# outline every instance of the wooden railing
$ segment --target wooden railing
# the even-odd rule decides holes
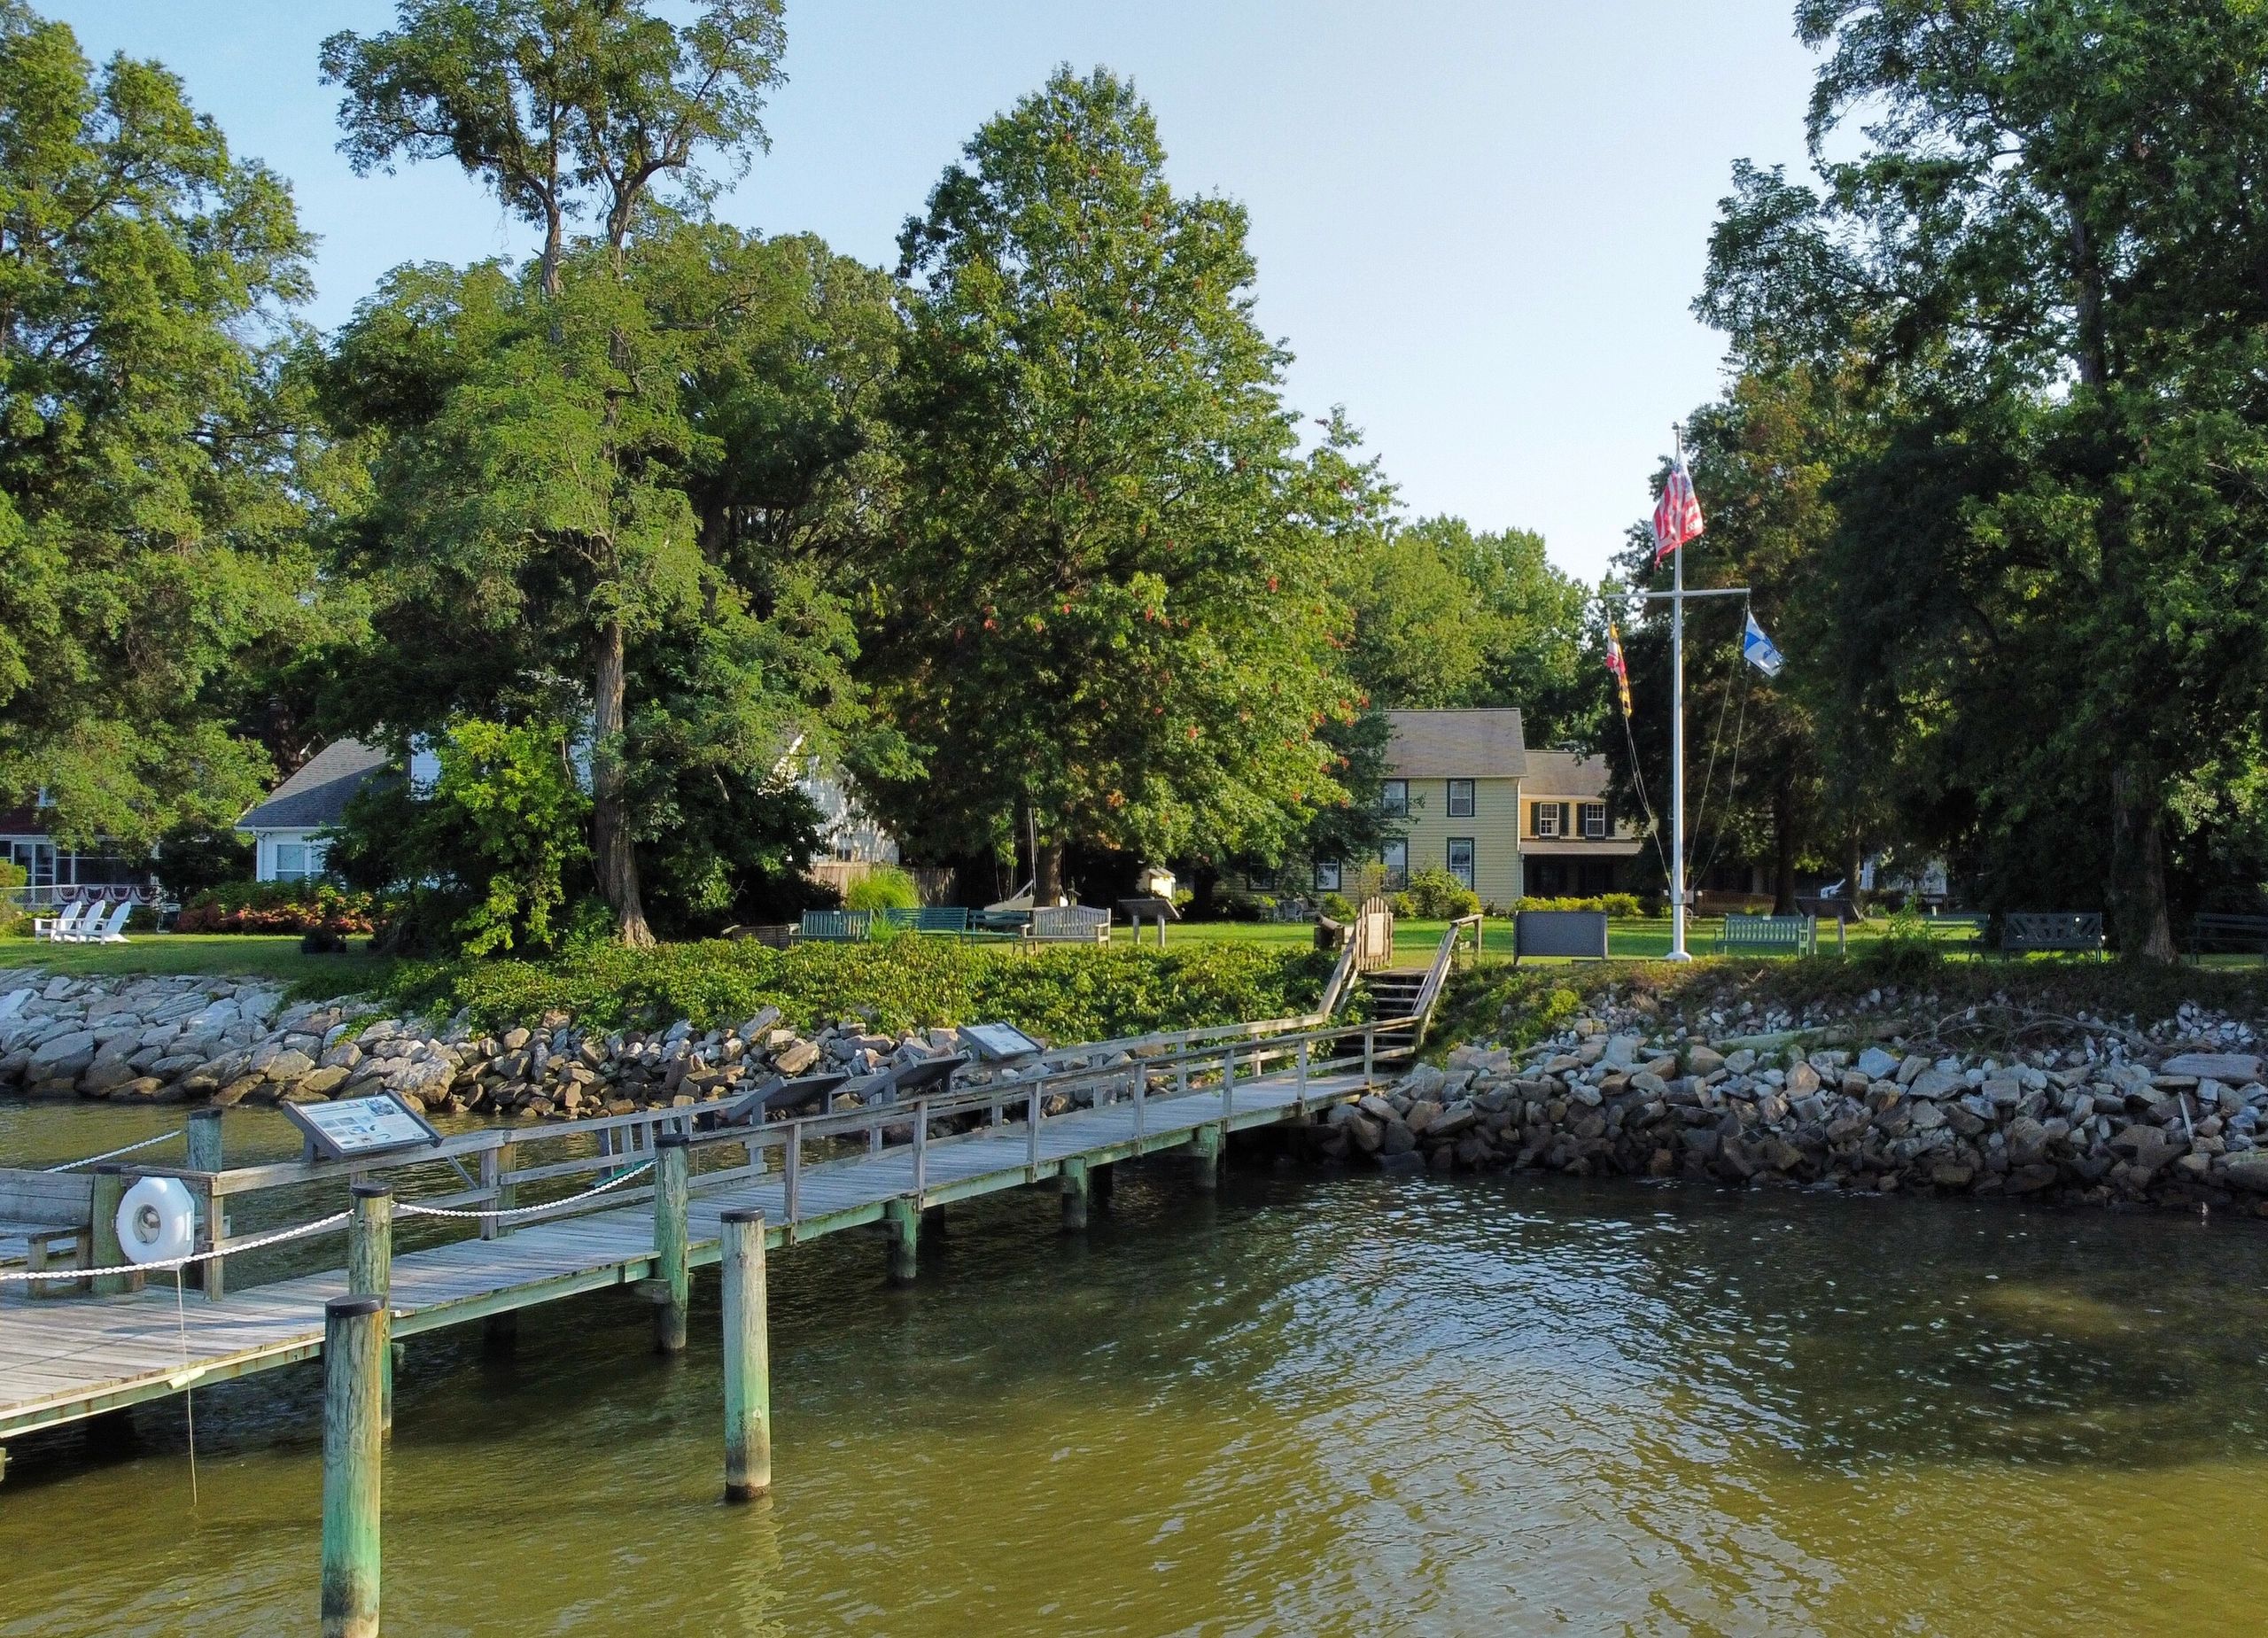
[[[1472,959],[1477,962],[1482,949],[1485,919],[1480,912],[1453,920],[1445,931],[1412,1010],[1415,1025],[1410,1047],[1413,1053],[1421,1047],[1433,1012],[1455,960],[1469,937]]]
[[[938,1121],[975,1120],[974,1129],[1024,1125],[1028,1172],[1037,1176],[1045,1124],[1078,1108],[1131,1104],[1136,1137],[1142,1137],[1153,1083],[1170,1079],[1172,1097],[1218,1090],[1223,1120],[1233,1114],[1238,1087],[1289,1067],[1303,1095],[1309,1076],[1361,1069],[1368,1080],[1381,1066],[1409,1055],[1416,1017],[1336,1024],[1310,1018],[1221,1026],[1084,1045],[1077,1056],[1126,1053],[1131,1061],[1111,1066],[1038,1064],[1039,1072],[909,1098],[741,1126],[703,1127],[720,1112],[720,1101],[554,1124],[489,1128],[448,1135],[437,1145],[364,1161],[299,1161],[214,1169],[137,1164],[134,1175],[178,1177],[198,1201],[198,1251],[217,1253],[204,1283],[209,1298],[224,1294],[221,1261],[234,1247],[262,1238],[265,1230],[234,1233],[228,1222],[229,1202],[281,1191],[385,1177],[401,1179],[405,1204],[455,1210],[507,1211],[540,1204],[540,1192],[568,1184],[570,1196],[651,1161],[662,1134],[683,1134],[696,1161],[693,1186],[703,1192],[784,1173],[788,1225],[803,1221],[801,1188],[806,1168],[876,1153],[897,1142],[912,1145],[915,1195],[923,1190],[930,1125]],[[642,1178],[534,1219],[546,1222],[651,1199],[653,1184]],[[508,1236],[515,1225],[484,1215],[478,1230],[483,1239]],[[1067,1108],[1052,1116],[1045,1106],[1057,1094],[1068,1094]]]

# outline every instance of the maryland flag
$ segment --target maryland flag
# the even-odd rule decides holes
[[[1621,712],[1627,719],[1633,710],[1626,662],[1616,625],[1611,620],[1605,661],[1606,668],[1615,677]]]

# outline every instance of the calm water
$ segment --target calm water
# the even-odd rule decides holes
[[[672,1362],[649,1355],[646,1305],[612,1293],[531,1312],[509,1360],[483,1359],[477,1328],[412,1341],[385,1473],[385,1613],[393,1634],[1348,1634],[2256,1631],[2268,1549],[2268,1232],[2246,1223],[1527,1179],[1442,1182],[1242,1169],[1213,1202],[1156,1161],[1128,1176],[1084,1243],[1058,1237],[1052,1198],[1023,1194],[959,1207],[914,1291],[885,1290],[880,1241],[852,1234],[776,1255],[772,1268],[777,1494],[753,1509],[721,1505],[714,1276],[698,1276],[692,1355]],[[129,1427],[21,1444],[0,1496],[0,1634],[277,1634],[312,1622],[319,1542],[319,1367],[200,1393],[195,1507],[180,1407],[144,1408]],[[178,1114],[0,1110],[0,1153],[66,1159]],[[248,1114],[244,1148],[289,1140]]]

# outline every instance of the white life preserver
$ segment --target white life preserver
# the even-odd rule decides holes
[[[188,1255],[194,1248],[194,1199],[184,1183],[171,1177],[144,1177],[129,1187],[121,1198],[115,1219],[116,1234],[125,1258],[137,1265],[167,1261]]]

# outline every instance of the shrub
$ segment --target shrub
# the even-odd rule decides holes
[[[401,965],[386,982],[388,1002],[432,1016],[468,1008],[478,1028],[504,1029],[559,1008],[593,1029],[656,1027],[685,1017],[701,1029],[735,1023],[773,1004],[798,1029],[857,1011],[889,1030],[1002,1019],[1060,1043],[1297,1013],[1315,1005],[1333,958],[1318,952],[1195,942],[1174,950],[1057,947],[1031,951],[909,935],[883,944],[804,944],[782,951],[749,941],[708,941],[636,951],[613,943],[581,948],[545,962],[498,959]]]
[[[380,919],[376,896],[346,889],[328,881],[232,882],[200,894],[181,912],[176,930],[190,933],[303,934],[320,930],[339,935],[372,933]]]
[[[1473,890],[1465,887],[1444,868],[1435,867],[1418,872],[1411,877],[1406,897],[1411,901],[1413,916],[1422,920],[1448,920],[1479,912],[1482,909],[1480,898]]]
[[[1594,897],[1526,897],[1518,902],[1517,909],[1537,911],[1576,911],[1604,912],[1611,917],[1635,919],[1650,913],[1636,895],[1623,893],[1611,893]]]
[[[1358,913],[1357,905],[1346,897],[1336,892],[1326,894],[1321,902],[1320,910],[1321,914],[1343,924],[1353,921]]]
[[[865,875],[850,883],[843,893],[843,905],[846,910],[861,911],[919,908],[920,901],[917,886],[911,874],[893,866],[877,866]]]
[[[28,879],[27,870],[9,860],[0,860],[0,937],[28,936],[33,918],[26,912],[14,893],[26,886]]]
[[[1893,914],[1882,935],[1859,958],[1858,964],[1869,977],[1902,985],[1923,982],[1935,976],[1942,964],[1942,951],[1925,917],[1909,907]]]

